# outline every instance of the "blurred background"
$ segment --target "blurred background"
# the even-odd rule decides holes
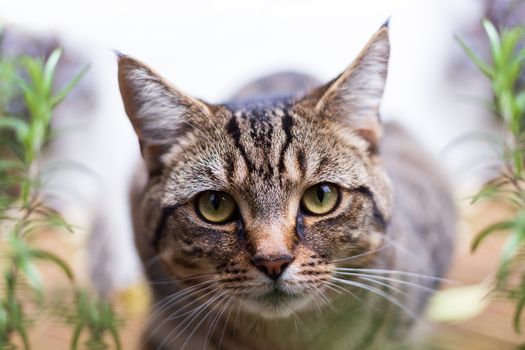
[[[47,249],[59,252],[73,267],[80,282],[115,300],[128,320],[121,332],[125,349],[134,348],[148,300],[140,265],[134,250],[128,209],[128,188],[140,155],[136,138],[124,112],[117,86],[115,49],[149,64],[181,90],[212,103],[224,101],[240,86],[265,74],[286,70],[310,73],[323,81],[331,80],[347,67],[369,38],[386,20],[390,19],[392,53],[388,81],[381,112],[383,120],[398,120],[429,150],[448,173],[457,198],[461,217],[459,225],[457,256],[449,277],[460,284],[451,286],[436,298],[429,311],[430,335],[442,349],[515,349],[525,338],[512,329],[513,305],[506,301],[488,298],[491,282],[498,270],[499,253],[505,237],[492,237],[473,254],[470,249],[471,240],[483,227],[508,214],[508,207],[493,201],[471,206],[468,199],[497,174],[502,160],[487,139],[501,134],[503,127],[488,106],[492,100],[491,81],[482,75],[455,39],[460,38],[484,58],[491,56],[488,41],[480,21],[488,16],[497,24],[508,26],[525,23],[524,1],[486,0],[371,0],[365,1],[321,0],[220,0],[167,1],[94,0],[87,2],[51,0],[3,0],[0,4],[0,55],[13,57],[22,54],[46,57],[57,47],[65,49],[55,77],[57,86],[69,80],[83,67],[89,64],[89,69],[79,84],[56,110],[53,127],[66,132],[51,144],[44,162],[75,162],[77,169],[62,170],[46,182],[43,190],[60,192],[50,200],[78,229],[74,235],[45,236],[38,241]],[[70,335],[59,325],[40,320],[31,335],[42,349],[64,349]],[[45,267],[41,270],[54,289],[67,282]]]

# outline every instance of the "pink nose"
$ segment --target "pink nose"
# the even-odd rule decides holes
[[[286,255],[287,256],[270,257],[266,257],[256,256],[252,259],[252,263],[261,271],[274,280],[277,280],[284,271],[293,260],[293,257]]]

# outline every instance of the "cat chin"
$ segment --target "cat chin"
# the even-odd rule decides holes
[[[246,299],[241,301],[241,306],[248,312],[267,319],[281,319],[290,317],[300,311],[309,307],[312,303],[311,296],[304,296],[298,295],[296,296],[289,296],[284,300],[274,300],[252,299]]]

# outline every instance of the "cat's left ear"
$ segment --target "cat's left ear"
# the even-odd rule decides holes
[[[335,118],[336,122],[360,136],[368,143],[368,148],[371,153],[376,153],[381,133],[381,127],[379,115],[379,110],[386,82],[390,50],[388,27],[384,24],[373,36],[352,64],[338,77],[324,86],[313,92],[311,96],[315,96],[315,103],[309,105],[314,108],[313,115],[323,115],[329,118]]]

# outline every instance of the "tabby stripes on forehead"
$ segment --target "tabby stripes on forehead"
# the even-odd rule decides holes
[[[234,113],[230,119],[227,126],[227,130],[230,135],[234,141],[235,145],[241,154],[250,172],[255,172],[255,166],[250,160],[246,152],[246,151],[241,143],[241,133],[237,119],[236,115]]]
[[[288,105],[280,105],[272,109],[266,108],[263,106],[255,106],[233,112],[227,124],[227,131],[243,159],[250,173],[260,175],[267,179],[282,174],[286,171],[285,160],[286,154],[293,140],[293,129],[295,122]],[[249,152],[248,150],[261,150],[264,154],[266,160],[253,158],[253,151]],[[304,151],[300,154],[296,154],[300,169],[304,169]],[[276,145],[281,145],[280,149],[275,155],[271,149]],[[245,132],[250,138],[242,137]],[[283,137],[279,137],[279,131],[282,131]],[[248,124],[243,128],[244,120]],[[250,144],[246,144],[246,140],[250,140]],[[271,159],[272,155],[275,157],[273,161]]]
[[[281,118],[283,131],[285,132],[286,138],[280,154],[279,165],[278,167],[281,174],[284,172],[285,168],[284,158],[287,150],[292,140],[292,128],[294,123],[293,119],[289,113],[288,110],[284,110],[284,116]]]

